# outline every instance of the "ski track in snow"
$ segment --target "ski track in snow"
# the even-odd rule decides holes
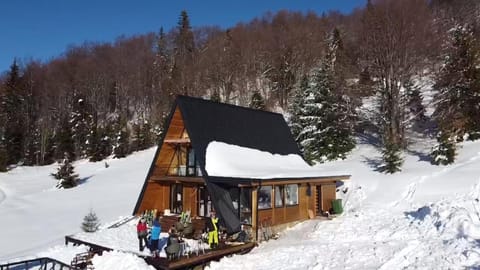
[[[4,192],[0,186],[0,205],[6,198],[6,196]]]

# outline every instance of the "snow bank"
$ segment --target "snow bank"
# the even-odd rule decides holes
[[[332,172],[328,172],[319,168],[309,166],[299,155],[292,154],[286,155],[272,154],[268,152],[258,150],[229,144],[221,142],[213,141],[207,146],[206,155],[206,172],[211,176],[249,178],[261,179],[284,178],[316,177],[338,175],[346,175],[346,173]]]
[[[109,270],[113,269],[120,270],[143,269],[150,270],[154,270],[155,268],[147,264],[144,260],[137,256],[132,254],[116,251],[110,252],[104,252],[102,256],[95,256],[92,260],[93,265],[95,270]]]

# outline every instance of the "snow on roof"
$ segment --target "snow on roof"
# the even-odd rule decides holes
[[[238,146],[216,141],[211,141],[207,147],[206,152],[206,161],[205,168],[209,176],[262,179],[289,178],[323,177],[330,176],[348,175],[346,173],[330,172],[308,165],[300,156],[295,154],[283,155],[275,154],[255,149]]]

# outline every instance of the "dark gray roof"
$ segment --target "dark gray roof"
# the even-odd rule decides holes
[[[181,111],[185,126],[190,137],[191,142],[200,165],[204,174],[206,148],[210,142],[217,141],[239,146],[255,149],[281,155],[294,154],[301,155],[298,147],[292,136],[288,126],[281,114],[258,110],[195,98],[184,96],[178,96],[176,100],[176,104]]]

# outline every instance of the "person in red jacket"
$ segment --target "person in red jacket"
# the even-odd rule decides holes
[[[139,250],[143,252],[144,248],[147,244],[147,226],[146,221],[144,217],[142,217],[139,221],[137,225],[137,234],[139,241]]]

